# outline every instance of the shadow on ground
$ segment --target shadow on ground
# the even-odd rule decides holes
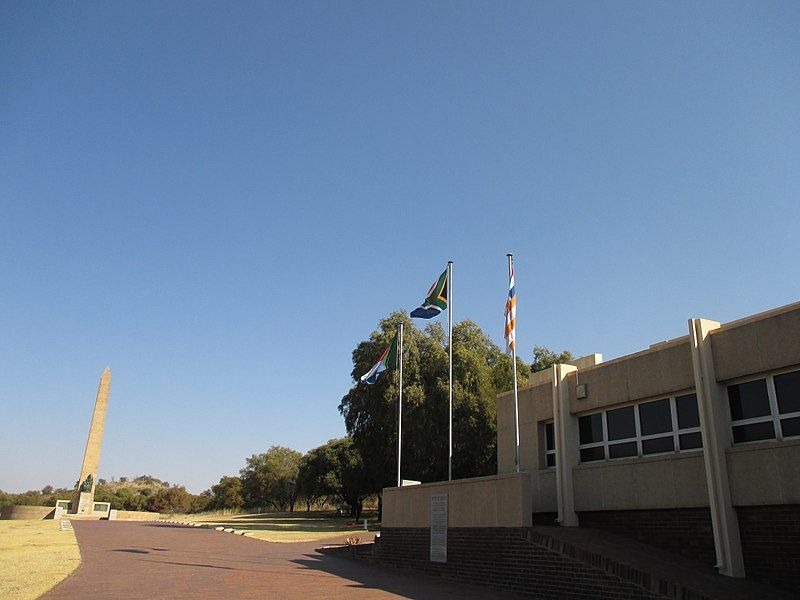
[[[305,569],[324,572],[351,581],[350,587],[354,588],[379,590],[414,600],[470,600],[507,599],[520,598],[516,594],[487,587],[469,586],[434,576],[421,574],[416,571],[377,566],[338,557],[334,555],[304,554],[305,558],[297,559],[290,561]]]

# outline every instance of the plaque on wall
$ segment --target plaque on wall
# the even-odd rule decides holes
[[[430,541],[430,561],[447,563],[447,539],[448,517],[448,494],[431,495]]]

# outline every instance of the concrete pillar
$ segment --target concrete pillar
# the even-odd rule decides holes
[[[554,426],[556,457],[556,479],[558,514],[558,518],[560,526],[578,526],[578,519],[574,506],[574,495],[572,473],[572,469],[579,464],[579,439],[577,418],[570,413],[569,390],[566,378],[568,374],[578,370],[573,365],[559,364],[552,367],[553,379],[552,378]]]
[[[111,380],[110,368],[106,368],[102,374],[100,380],[85,450],[78,486],[79,493],[75,503],[77,507],[76,513],[91,512],[97,480],[97,473],[106,417]],[[80,492],[80,487],[90,474],[92,476],[91,489],[86,492]]]
[[[745,573],[737,515],[732,503],[725,451],[731,446],[731,428],[725,388],[717,382],[709,333],[720,327],[720,323],[704,319],[689,319],[689,332],[695,383],[703,442],[703,451],[716,554],[717,568],[721,574],[733,577],[744,577]]]

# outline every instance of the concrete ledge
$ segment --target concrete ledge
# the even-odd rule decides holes
[[[17,505],[10,505],[0,508],[0,519],[5,520],[38,520],[51,519],[54,517],[55,507],[39,506]]]
[[[532,501],[530,493],[530,475],[526,472],[433,483],[397,488],[384,488],[383,493],[383,506],[382,527],[430,527],[430,499],[432,495],[448,493],[448,526],[452,528],[459,527],[529,527],[532,523]]]

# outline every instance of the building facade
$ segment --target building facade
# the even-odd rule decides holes
[[[690,319],[687,336],[652,345],[649,349],[606,362],[597,354],[535,374],[530,386],[519,390],[521,468],[529,473],[533,523],[591,527],[629,536],[697,559],[732,577],[750,576],[797,590],[797,569],[800,564],[800,302],[723,325],[703,319]],[[515,472],[513,393],[498,398],[498,474]]]

